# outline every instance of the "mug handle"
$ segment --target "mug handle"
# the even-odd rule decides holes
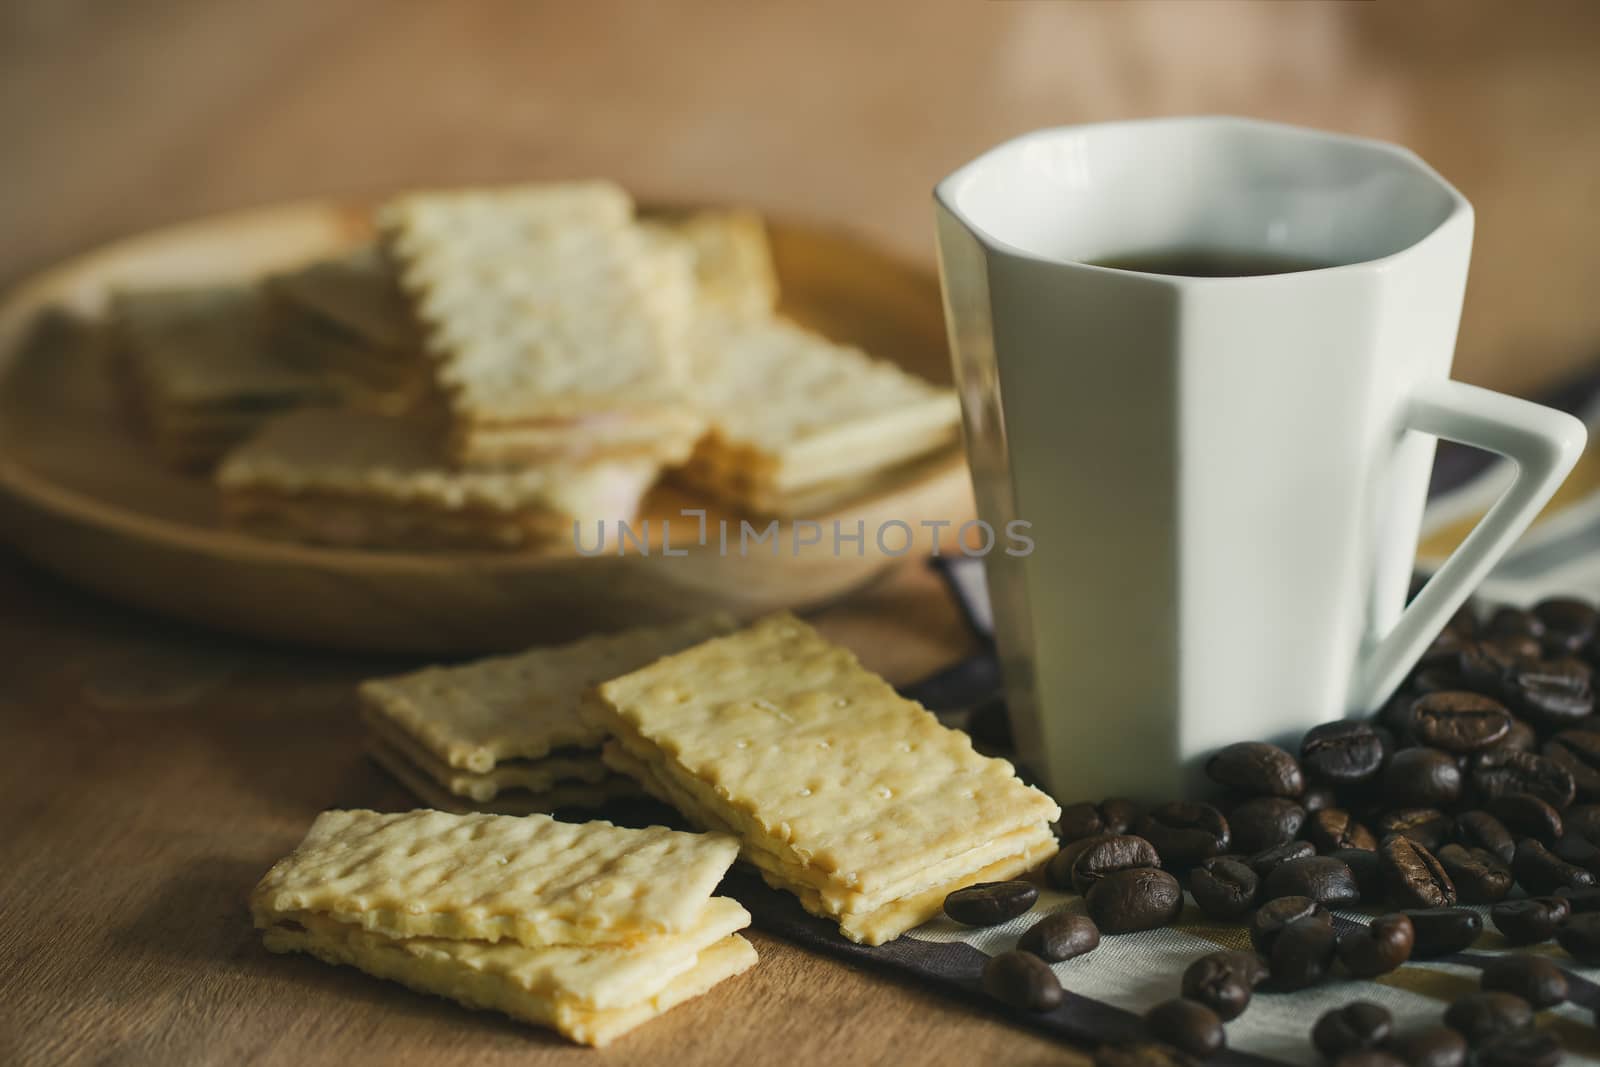
[[[1411,601],[1390,631],[1364,652],[1355,671],[1347,706],[1353,712],[1371,712],[1390,696],[1433,639],[1544,506],[1581,456],[1588,432],[1582,421],[1561,411],[1452,380],[1424,384],[1411,398],[1402,423],[1406,428],[1499,454],[1515,463],[1514,481]]]

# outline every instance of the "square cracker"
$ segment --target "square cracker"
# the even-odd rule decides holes
[[[634,757],[670,761],[674,774],[704,783],[707,809],[787,863],[820,871],[831,881],[869,897],[904,884],[911,875],[1009,832],[1050,822],[1060,815],[1054,800],[1021,782],[1008,762],[978,755],[966,734],[943,726],[936,718],[794,617],[783,612],[599,686],[586,698],[585,713],[612,732]]]
[[[734,629],[732,617],[718,614],[657,627],[643,627],[452,667],[432,667],[409,674],[364,682],[359,690],[364,706],[386,717],[450,767],[482,774],[491,771],[499,760],[544,758],[554,749],[570,746],[597,748],[605,738],[605,730],[580,716],[580,698],[587,688]]]
[[[757,213],[743,210],[697,211],[683,216],[648,219],[642,225],[646,233],[659,240],[682,243],[688,250],[694,274],[696,305],[746,317],[771,314],[777,302],[778,280],[764,221]]]
[[[522,817],[418,811],[397,814],[334,810],[320,814],[299,846],[267,872],[252,894],[251,905],[258,927],[271,926],[283,913],[310,911],[390,937],[437,937],[491,941],[508,939],[531,945],[621,942],[691,928],[737,853],[737,841],[726,835],[685,833],[658,827],[628,830],[605,822],[563,823],[539,814]]]
[[[771,494],[792,493],[818,485],[860,478],[955,443],[959,433],[959,405],[954,391],[936,387],[891,364],[777,318],[751,318],[705,311],[697,316],[689,340],[697,402],[711,428],[697,446],[684,477],[697,485],[697,471],[710,469],[738,475],[750,487]],[[714,493],[727,491],[726,477],[707,480],[702,487]]]
[[[682,342],[694,290],[688,257],[651,254],[647,239],[632,222],[632,201],[614,184],[595,182],[415,194],[390,201],[380,212],[380,230],[422,328],[438,381],[458,418],[466,424],[512,422],[604,412],[649,411],[685,407],[686,370]]]
[[[305,952],[333,965],[351,965],[373,976],[393,980],[418,992],[446,997],[473,1009],[497,1011],[523,1021],[553,1028],[572,1040],[599,1048],[683,1002],[706,992],[721,981],[746,970],[757,962],[755,950],[744,938],[731,933],[693,955],[687,968],[673,970],[659,989],[619,1007],[589,1008],[567,996],[528,988],[527,979],[550,971],[549,954],[570,952],[562,949],[531,949],[509,945],[481,946],[466,942],[422,938],[393,940],[355,928],[311,917],[308,922],[270,927],[263,935],[265,946],[273,952]],[[602,957],[579,962],[573,970],[588,964],[590,970],[602,969],[617,956],[613,952]]]

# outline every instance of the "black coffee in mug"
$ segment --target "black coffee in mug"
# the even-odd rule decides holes
[[[1195,277],[1247,277],[1299,272],[1326,268],[1339,264],[1288,253],[1262,252],[1199,248],[1177,248],[1156,250],[1091,260],[1092,265],[1149,274]]]

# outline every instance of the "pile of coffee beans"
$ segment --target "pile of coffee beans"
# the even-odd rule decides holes
[[[1225,1047],[1225,1023],[1243,1012],[1255,992],[1293,991],[1339,976],[1373,979],[1411,960],[1451,955],[1470,947],[1484,930],[1480,913],[1462,905],[1490,905],[1490,922],[1512,945],[1555,944],[1583,965],[1600,965],[1600,716],[1596,716],[1592,674],[1600,662],[1600,611],[1581,601],[1561,597],[1527,610],[1501,609],[1485,620],[1464,608],[1434,642],[1398,693],[1369,720],[1328,723],[1306,732],[1296,753],[1264,742],[1238,742],[1213,753],[1204,768],[1218,790],[1206,800],[1175,800],[1147,806],[1122,798],[1067,806],[1058,825],[1062,848],[1046,870],[1051,885],[1083,895],[1086,914],[1047,915],[984,972],[988,992],[1018,1007],[1047,1012],[1061,1003],[1061,986],[1047,964],[1094,950],[1102,936],[1168,926],[1183,910],[1185,887],[1207,917],[1247,926],[1254,952],[1214,952],[1195,961],[1182,978],[1180,996],[1150,1009],[1148,1044],[1103,1048],[1097,1064],[1178,1064]],[[1517,955],[1501,958],[1483,972],[1482,989],[1451,1005],[1437,1028],[1400,1033],[1383,1007],[1356,1001],[1317,1019],[1310,1040],[1329,1061],[1344,1064],[1461,1064],[1538,1065],[1559,1063],[1562,1051],[1550,1033],[1534,1026],[1537,1013],[1566,1001],[1566,976],[1550,958]],[[1022,915],[1036,899],[1018,882],[973,887],[950,895],[945,910],[958,921],[992,923]],[[1335,924],[1330,909],[1363,908],[1377,914],[1366,925]]]

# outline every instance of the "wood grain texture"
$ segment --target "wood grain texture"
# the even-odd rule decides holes
[[[627,548],[611,523],[604,553],[582,555],[566,538],[544,550],[422,553],[351,550],[270,541],[222,525],[218,495],[205,475],[175,472],[163,465],[119,401],[109,353],[92,321],[40,314],[58,308],[93,315],[113,287],[208,282],[282,268],[328,252],[364,232],[362,207],[332,202],[307,202],[232,214],[138,237],[62,264],[0,301],[0,530],[28,557],[103,593],[174,616],[254,636],[326,647],[441,653],[501,650],[722,610],[744,617],[835,600],[902,557],[931,551],[933,521],[956,529],[975,514],[960,447],[952,444],[832,511],[766,531],[770,520],[754,519],[749,532],[769,540],[742,542],[744,516],[667,483],[649,493],[634,529],[648,529],[652,549]],[[899,262],[846,235],[769,221],[783,312],[839,341],[853,343],[933,381],[949,382],[937,281],[929,271]],[[593,518],[583,518],[583,542],[595,553],[600,539]],[[862,534],[860,544],[834,544],[833,530]],[[700,509],[706,518],[705,543],[698,543],[699,521],[683,509]]]
[[[406,794],[362,758],[351,683],[365,675],[409,666],[408,661],[310,655],[222,639],[113,608],[13,562],[0,561],[0,733],[0,800],[8,815],[0,842],[0,1063],[366,1063],[486,1064],[629,1063],[1084,1063],[1082,1056],[976,1009],[896,980],[814,956],[758,933],[759,966],[599,1053],[567,1045],[553,1036],[304,958],[274,957],[261,948],[245,908],[246,893],[269,865],[296,843],[317,811],[333,806],[412,807]],[[930,571],[910,564],[843,607],[821,614],[819,624],[894,680],[914,679],[966,652],[967,635]],[[917,619],[904,629],[886,619]]]

